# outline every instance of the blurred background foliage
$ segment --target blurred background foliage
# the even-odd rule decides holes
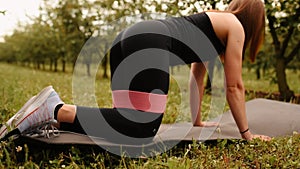
[[[0,42],[0,61],[38,69],[66,72],[72,72],[75,64],[79,63],[84,65],[85,73],[90,76],[91,64],[100,57],[101,59],[101,69],[103,78],[109,78],[108,63],[109,52],[106,51],[110,46],[112,41],[118,32],[134,22],[135,22],[123,16],[132,16],[136,19],[144,20],[149,19],[158,19],[156,14],[168,16],[182,16],[213,9],[224,10],[231,0],[154,0],[103,0],[99,1],[89,0],[44,0],[40,8],[40,13],[38,17],[31,18],[32,22],[25,24],[20,23],[17,29],[10,35],[6,35],[3,42]],[[264,77],[269,77],[271,82],[278,84],[278,90],[280,93],[280,100],[288,101],[294,97],[294,92],[289,87],[286,75],[286,69],[291,69],[298,72],[300,65],[300,54],[299,50],[300,46],[300,6],[299,0],[265,0],[265,5],[267,17],[266,24],[266,36],[264,44],[259,54],[255,63],[251,63],[246,59],[244,66],[250,69],[255,69],[257,75],[257,79]],[[3,11],[1,16],[5,18],[5,11]],[[92,53],[86,51],[92,50]]]

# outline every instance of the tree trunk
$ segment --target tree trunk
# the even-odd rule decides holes
[[[62,72],[66,72],[66,63],[65,59],[62,59]]]
[[[58,62],[56,58],[54,60],[54,72],[57,72],[58,71],[58,67],[57,69],[58,65]]]
[[[289,102],[294,96],[294,92],[290,90],[288,85],[287,82],[286,77],[286,73],[285,71],[286,67],[285,60],[282,58],[277,58],[276,64],[275,66],[276,70],[276,74],[278,82],[278,87],[280,94],[280,100],[283,101]]]
[[[50,65],[49,70],[52,71],[53,69],[53,59],[50,59]]]
[[[259,80],[261,78],[260,69],[258,66],[256,69],[256,79]]]
[[[87,73],[87,74],[90,78],[91,75],[90,70],[90,63],[86,63]]]
[[[108,67],[107,69],[108,65],[108,55],[105,55],[102,61],[103,74],[102,77],[106,79],[108,78],[108,73],[107,71]]]
[[[41,62],[43,69],[43,70],[47,70],[46,69],[45,61],[43,61]]]
[[[102,61],[102,65],[101,65],[104,71],[102,77],[106,79],[108,78],[108,71],[107,73],[109,58],[109,53],[105,53],[104,57]],[[104,50],[105,49],[104,51],[109,48],[109,45],[106,41],[105,46]]]

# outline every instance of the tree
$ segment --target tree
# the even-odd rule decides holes
[[[274,57],[276,61],[274,66],[275,68],[278,86],[279,91],[281,96],[281,100],[289,101],[294,96],[294,92],[290,89],[286,79],[286,75],[285,71],[289,63],[296,57],[300,47],[300,41],[299,28],[300,16],[300,9],[299,0],[284,0],[286,1],[280,0],[276,1],[272,0],[265,0],[267,18],[268,20],[268,30],[272,36],[273,42],[272,44],[274,48],[275,52]]]
[[[93,34],[98,28],[94,22],[99,20],[98,8],[93,6],[94,2],[91,2],[87,0],[61,0],[57,1],[44,1],[44,5],[40,8],[43,12],[44,23],[45,22],[52,26],[52,31],[56,34],[55,38],[59,46],[57,46],[58,55],[53,60],[55,65],[57,65],[57,60],[61,60],[62,64],[62,70],[65,71],[66,63],[69,62],[75,64],[77,57],[83,45]],[[85,57],[90,57],[89,55]]]
[[[120,29],[106,27],[99,27],[99,24],[107,25],[111,22],[121,20],[123,16],[129,16],[141,14],[141,19],[151,19],[152,15],[147,15],[147,13],[162,13],[174,16],[178,16],[191,14],[211,9],[217,9],[219,4],[228,4],[230,0],[200,0],[191,0],[187,1],[179,0],[163,0],[159,1],[145,0],[105,0],[101,1],[79,0],[61,0],[57,1],[53,0],[48,1],[44,0],[44,4],[41,8],[41,15],[35,19],[33,25],[27,25],[19,28],[9,37],[5,37],[5,43],[1,43],[1,60],[6,60],[10,62],[29,62],[34,60],[36,67],[50,59],[50,69],[54,64],[54,70],[57,71],[58,61],[61,61],[63,72],[67,62],[75,63],[78,54],[85,42],[93,36],[102,38],[101,40],[109,43]],[[277,79],[278,89],[281,94],[281,99],[288,101],[293,95],[293,91],[290,90],[286,79],[285,69],[290,66],[295,67],[296,63],[291,64],[292,61],[300,60],[299,50],[300,46],[299,23],[299,0],[265,0],[267,19],[267,32],[272,38],[274,52],[264,52],[274,54],[273,61]],[[106,55],[108,44],[104,43],[99,48],[98,55]],[[95,56],[86,55],[85,62],[87,69]],[[125,25],[120,25],[120,28],[131,24],[124,21],[120,21]],[[103,68],[107,65],[107,59],[104,59]],[[106,30],[111,29],[111,32]]]

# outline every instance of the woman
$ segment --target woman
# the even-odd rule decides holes
[[[242,71],[242,61],[246,47],[250,44],[250,58],[254,59],[263,38],[264,24],[264,6],[261,0],[233,0],[226,12],[210,11],[184,17],[140,22],[126,29],[117,36],[110,50],[111,84],[114,108],[93,108],[64,104],[52,87],[46,88],[27,102],[16,115],[11,118],[0,130],[1,138],[6,137],[15,133],[24,132],[42,124],[55,122],[61,130],[67,130],[106,138],[116,142],[127,142],[124,138],[146,139],[141,142],[150,141],[155,136],[161,123],[166,104],[169,84],[169,74],[168,70],[170,65],[185,64],[192,64],[192,72],[196,79],[200,97],[203,97],[203,79],[207,62],[220,55],[224,56],[224,65],[226,80],[226,88],[227,100],[230,106],[232,113],[243,138],[249,140],[257,137],[263,140],[270,140],[268,136],[254,135],[250,132],[245,114],[244,89],[241,75]],[[200,106],[192,98],[191,102],[192,118],[194,126],[205,126],[216,125],[201,121]],[[7,125],[14,130],[8,134]]]

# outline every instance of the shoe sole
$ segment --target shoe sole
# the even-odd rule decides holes
[[[54,90],[52,86],[49,86],[45,88],[33,99],[30,99],[33,101],[28,101],[18,112],[15,116],[16,117],[19,119],[13,119],[10,126],[12,127],[12,131],[13,130],[19,126],[24,120],[35,112],[47,99]],[[4,131],[2,131],[0,135],[2,135],[7,129],[7,127],[5,127]]]

